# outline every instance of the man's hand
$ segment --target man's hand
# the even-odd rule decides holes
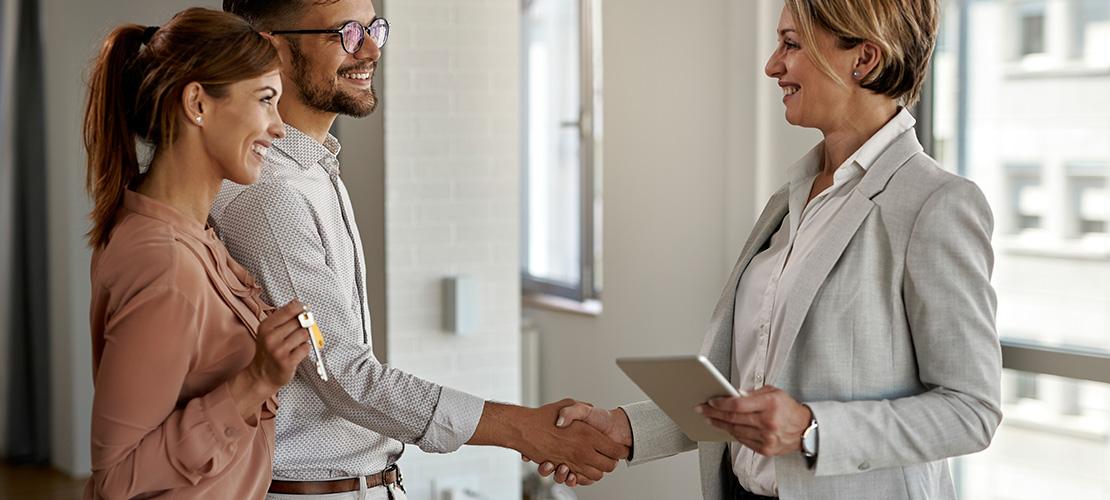
[[[556,427],[560,409],[573,405],[575,401],[566,399],[534,409],[487,402],[477,429],[468,444],[477,445],[494,445],[515,449],[525,456],[548,462],[564,464],[578,477],[578,484],[589,484],[602,478],[605,473],[612,472],[616,467],[617,461],[628,456],[628,447],[615,442],[600,431],[584,423],[565,422],[564,426]]]
[[[711,424],[728,432],[741,444],[762,455],[770,457],[782,455],[801,450],[801,436],[812,420],[812,412],[808,407],[799,403],[783,390],[770,386],[765,386],[744,397],[717,398],[697,407],[697,411],[707,418]]]
[[[630,424],[627,416],[621,408],[610,410],[599,409],[587,403],[576,402],[572,405],[563,407],[560,411],[556,426],[561,427],[569,426],[578,421],[584,422],[603,433],[610,439],[626,447],[632,447],[632,436]],[[559,462],[543,461],[540,465],[538,471],[540,475],[546,477],[554,473],[556,482],[570,486],[587,485],[593,483],[587,478],[583,478],[576,474],[565,464]],[[526,461],[532,460],[526,455],[522,455],[522,459]]]

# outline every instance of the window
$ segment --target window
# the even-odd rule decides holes
[[[1019,57],[1022,57],[1045,53],[1045,7],[1044,2],[1029,2],[1019,7],[1018,24]]]
[[[953,460],[960,497],[967,500],[1019,500],[1050,497],[1110,500],[1110,415],[1110,199],[1110,100],[1089,98],[1110,88],[1110,71],[1089,71],[1091,57],[1105,57],[1107,0],[1056,0],[1036,2],[1005,0],[953,0],[943,4],[941,43],[935,55],[929,101],[920,108],[929,111],[928,149],[945,168],[973,179],[982,189],[996,217],[994,283],[998,296],[998,329],[1004,346],[1003,409],[1006,416],[989,450]],[[1053,66],[1084,61],[1087,71],[1054,71],[1037,78],[1015,77],[1013,62],[1045,61],[1040,55],[1050,56]]]
[[[1106,235],[1110,224],[1110,193],[1107,177],[1110,169],[1097,165],[1073,165],[1068,170],[1068,196],[1069,204],[1068,219],[1070,224],[1069,235],[1077,238],[1098,237]]]
[[[1039,168],[1035,166],[1010,166],[1006,168],[1007,172],[1008,193],[1009,201],[1006,214],[1010,220],[1010,231],[1017,234],[1042,228],[1045,209],[1045,204]]]
[[[600,173],[600,49],[598,23],[599,5],[591,0],[523,0],[523,71],[523,155],[522,280],[525,291],[559,296],[579,301],[595,300],[600,295],[601,222]]]
[[[1110,67],[1110,1],[1104,0],[1073,0],[1072,19],[1072,52],[1073,58],[1084,61],[1090,66]]]

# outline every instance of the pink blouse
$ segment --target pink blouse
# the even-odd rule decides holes
[[[90,315],[95,389],[91,433],[92,477],[86,485],[84,499],[165,498],[183,499],[202,498],[263,498],[271,480],[276,402],[273,396],[248,419],[241,418],[227,383],[253,360],[258,324],[270,308],[259,300],[261,291],[249,274],[232,259],[212,230],[149,197],[128,190],[108,244],[93,253],[91,274],[92,298]]]

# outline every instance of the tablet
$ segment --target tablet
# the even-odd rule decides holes
[[[686,355],[686,356],[622,358],[616,360],[617,365],[674,421],[690,440],[705,442],[725,442],[735,440],[730,434],[707,423],[705,417],[695,412],[694,407],[716,397],[747,396],[736,389],[726,379],[704,356]]]

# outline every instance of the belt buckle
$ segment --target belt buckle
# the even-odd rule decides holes
[[[380,481],[382,485],[388,485],[387,477],[390,472],[397,471],[397,480],[396,482],[399,486],[400,482],[400,474],[399,467],[394,463],[389,466],[377,474],[380,475]]]

